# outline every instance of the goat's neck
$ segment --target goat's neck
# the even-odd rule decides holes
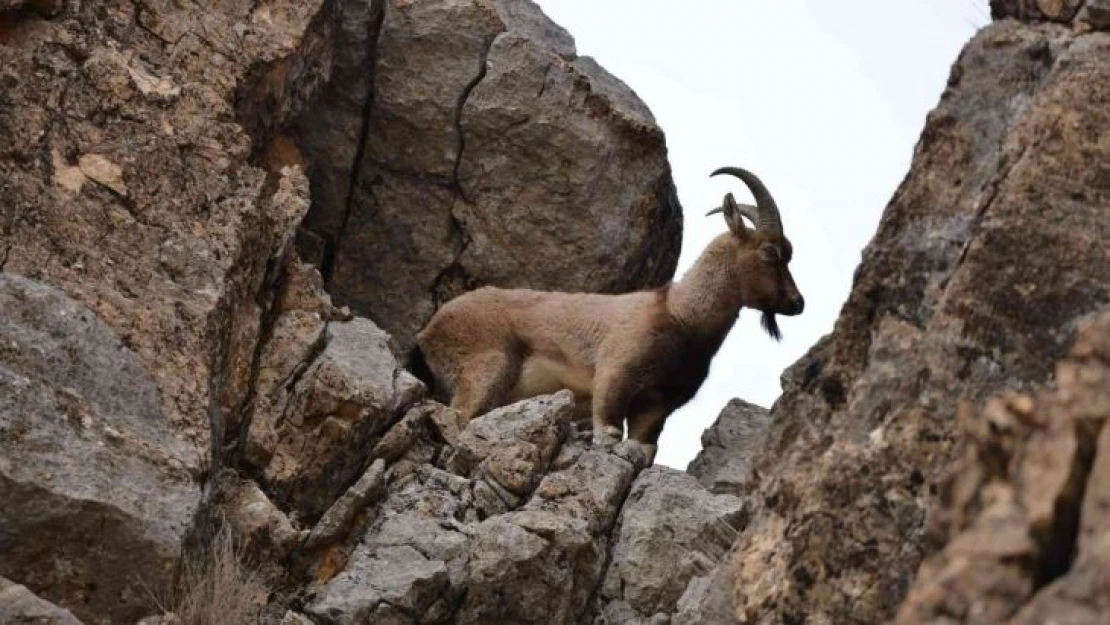
[[[735,242],[730,240],[731,234],[725,233],[714,239],[683,278],[672,285],[669,293],[668,306],[673,317],[690,332],[704,340],[719,344],[731,329],[744,305],[738,281],[742,279],[735,264]]]

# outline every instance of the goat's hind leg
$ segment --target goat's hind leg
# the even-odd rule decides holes
[[[657,451],[657,443],[670,412],[665,407],[654,406],[640,412],[629,419],[629,438],[638,442],[646,453],[648,467],[652,465]]]
[[[488,351],[466,357],[460,365],[458,381],[450,406],[460,412],[460,424],[463,428],[470,420],[504,404],[509,391],[515,383],[520,367],[519,359],[507,352],[495,351]]]

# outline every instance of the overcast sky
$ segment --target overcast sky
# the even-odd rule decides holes
[[[759,329],[757,312],[745,310],[721,349],[698,396],[670,417],[660,441],[657,463],[684,469],[700,449],[700,435],[732,396],[769,407],[781,392],[778,376],[822,336],[830,331],[851,286],[852,274],[888,200],[906,172],[926,115],[936,104],[961,47],[988,18],[987,0],[778,0],[771,2],[752,0],[538,0],[546,13],[575,36],[579,54],[592,56],[631,87],[648,104],[665,133],[675,181],[686,219],[683,247],[676,278],[684,274],[710,239],[726,229],[720,216],[702,217],[730,190],[742,201],[752,201],[739,180],[707,175],[722,165],[744,166],[759,175],[775,196],[795,252],[791,269],[807,303],[803,316],[779,319],[785,339],[777,344]]]

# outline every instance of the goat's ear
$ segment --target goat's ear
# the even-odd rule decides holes
[[[748,235],[748,229],[743,220],[744,212],[741,207],[737,204],[732,194],[728,193],[724,196],[723,206],[723,211],[726,222],[731,232],[739,239],[745,239]]]

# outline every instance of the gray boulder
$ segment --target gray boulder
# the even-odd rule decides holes
[[[600,594],[603,602],[623,604],[644,619],[656,614],[672,612],[691,579],[707,575],[722,558],[744,525],[745,505],[742,499],[729,495],[715,495],[701,486],[693,476],[665,467],[652,467],[641,473],[634,484],[623,508],[611,555],[611,560]]]
[[[150,612],[150,592],[167,590],[184,535],[198,505],[200,490],[190,474],[200,464],[194,447],[177,437],[163,412],[157,387],[138,359],[92,312],[50,285],[12,275],[0,274],[0,487],[0,573],[23,584],[49,600],[74,609],[82,618],[132,621]]]
[[[544,477],[530,500],[519,510],[487,519],[473,528],[470,555],[468,592],[457,618],[460,624],[499,623],[575,623],[585,614],[590,597],[601,578],[608,548],[608,535],[639,466],[613,453],[591,449],[564,450],[560,457],[569,461],[563,466],[556,460],[555,470]]]
[[[471,501],[469,480],[426,466],[391,487],[387,498],[376,511],[376,517],[353,552],[343,571],[316,590],[305,611],[319,622],[330,624],[438,622],[451,614],[465,588],[469,538],[460,529],[459,520],[465,517]]]

